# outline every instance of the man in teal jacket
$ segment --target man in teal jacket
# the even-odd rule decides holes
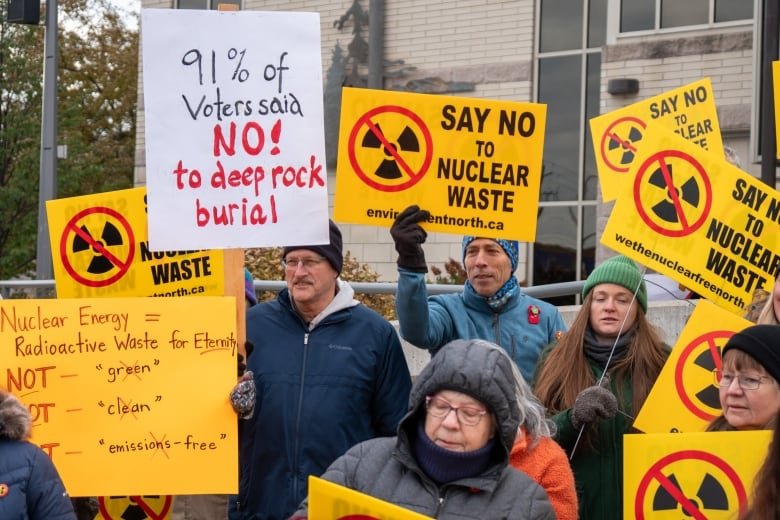
[[[397,262],[399,275],[396,306],[402,337],[417,347],[429,350],[433,356],[444,344],[456,339],[483,339],[500,345],[516,363],[526,380],[531,383],[541,350],[565,331],[566,327],[556,307],[525,294],[520,287],[514,274],[518,263],[519,247],[517,241],[466,236],[463,240],[463,262],[468,277],[463,292],[428,297],[425,279],[427,267],[422,246],[428,236],[420,224],[429,218],[429,213],[415,205],[407,208],[396,218],[391,230],[398,256]]]

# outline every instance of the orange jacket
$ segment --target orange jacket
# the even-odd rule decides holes
[[[542,437],[536,445],[529,450],[529,439],[525,428],[521,428],[521,434],[516,439],[510,454],[510,464],[515,468],[525,473],[544,488],[559,520],[578,520],[578,505],[574,479],[566,453],[551,437]]]

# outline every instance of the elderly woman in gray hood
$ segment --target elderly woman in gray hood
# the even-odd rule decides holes
[[[27,441],[30,435],[32,423],[28,409],[12,394],[0,389],[0,519],[59,520],[76,520],[71,503],[56,469],[48,456],[37,446]]]
[[[511,360],[502,349],[482,340],[455,340],[445,345],[432,359],[419,375],[411,391],[408,412],[399,425],[397,437],[372,439],[354,446],[329,467],[322,478],[437,519],[555,519],[555,514],[544,490],[529,477],[508,465],[509,454],[522,419],[517,400]],[[292,519],[306,518],[308,506],[306,499]]]

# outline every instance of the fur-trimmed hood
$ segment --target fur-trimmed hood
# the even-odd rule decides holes
[[[27,407],[19,401],[17,397],[5,391],[0,389],[0,439],[5,439],[21,441],[29,439],[32,424],[32,420]]]

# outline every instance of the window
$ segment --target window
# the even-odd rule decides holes
[[[710,24],[753,19],[753,1],[747,0],[621,0],[620,27],[620,32],[628,32]]]
[[[538,58],[536,84],[536,101],[547,104],[547,118],[539,215],[536,241],[533,245],[531,283],[535,285],[584,279],[592,269],[595,258],[595,214],[597,191],[597,176],[587,120],[599,114],[600,88],[601,46],[605,44],[607,0],[540,0]],[[551,303],[562,305],[575,303],[574,296],[550,299]]]
[[[212,9],[216,10],[223,9],[227,10],[236,9],[240,9],[241,5],[241,0],[177,0],[177,9]]]

